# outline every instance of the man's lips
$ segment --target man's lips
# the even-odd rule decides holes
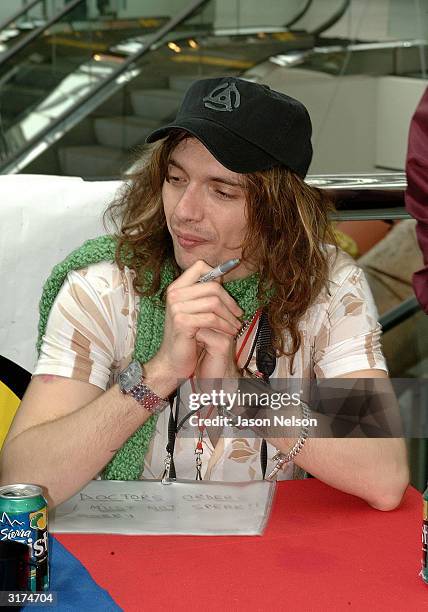
[[[208,241],[196,236],[189,234],[175,232],[178,241],[180,245],[184,247],[195,246],[203,243]]]

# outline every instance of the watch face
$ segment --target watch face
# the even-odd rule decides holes
[[[119,385],[121,389],[125,392],[129,392],[132,388],[139,384],[141,380],[143,372],[140,363],[136,361],[132,361],[127,368],[120,373],[119,378]]]

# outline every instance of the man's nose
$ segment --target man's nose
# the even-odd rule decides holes
[[[182,220],[200,220],[203,216],[203,196],[202,191],[199,186],[189,183],[183,191],[176,205],[174,212],[176,216]]]

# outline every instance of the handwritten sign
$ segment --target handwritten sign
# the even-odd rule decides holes
[[[134,481],[110,481],[94,480],[78,493],[55,509],[50,515],[50,531],[66,533],[105,533],[135,535],[144,534],[231,535],[260,535],[265,527],[270,513],[275,486],[275,482],[255,481],[234,483],[226,482],[178,480],[166,485],[154,480]]]

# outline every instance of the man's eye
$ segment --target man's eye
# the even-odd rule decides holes
[[[216,189],[215,192],[220,198],[225,199],[232,199],[233,197],[234,196],[226,192]]]
[[[181,177],[176,176],[172,175],[168,175],[168,179],[167,177],[168,182],[173,183],[178,183],[182,180]]]

